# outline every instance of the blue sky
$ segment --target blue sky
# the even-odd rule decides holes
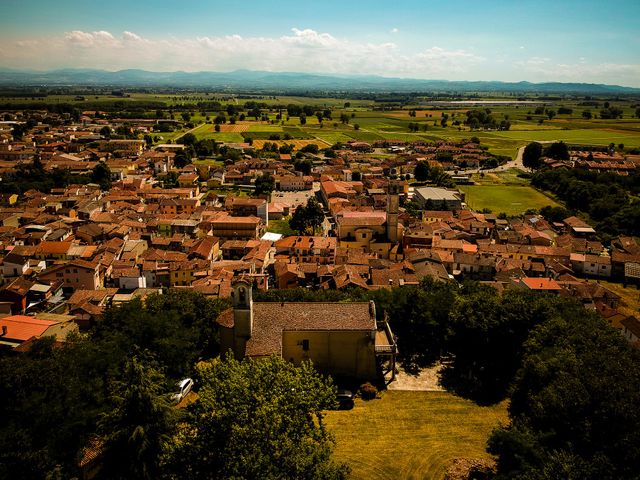
[[[162,71],[183,70],[227,71],[242,68],[259,70],[373,74],[391,76],[460,80],[551,81],[579,81],[640,86],[640,0],[624,1],[585,0],[491,1],[400,0],[396,1],[300,0],[261,1],[173,0],[140,1],[2,0],[0,23],[0,63],[2,67],[44,69],[67,67],[116,69],[137,68]]]

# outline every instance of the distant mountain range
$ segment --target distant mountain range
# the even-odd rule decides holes
[[[507,92],[528,93],[635,94],[640,93],[640,88],[600,84],[549,82],[545,83],[484,81],[462,81],[428,80],[383,77],[370,75],[337,75],[239,70],[231,72],[155,72],[133,69],[113,71],[90,69],[64,69],[49,71],[23,71],[0,68],[0,86],[99,86],[128,87],[172,87],[181,88],[202,87],[224,90],[275,91],[334,91],[384,92]]]

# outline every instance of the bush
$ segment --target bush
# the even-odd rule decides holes
[[[361,385],[359,391],[360,391],[360,395],[363,400],[371,400],[376,398],[378,393],[377,387],[368,382]]]

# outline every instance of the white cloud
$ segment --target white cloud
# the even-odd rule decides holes
[[[640,75],[640,64],[619,64],[611,63],[589,64],[585,57],[580,57],[576,63],[557,63],[546,57],[532,57],[524,61],[516,62],[516,66],[526,72],[526,77],[534,81],[552,81],[575,82],[604,83],[637,86]]]
[[[584,58],[576,58],[574,63],[561,63],[549,57],[533,55],[516,62],[498,51],[483,55],[464,49],[451,49],[436,45],[425,45],[416,52],[392,42],[375,43],[361,39],[348,39],[307,28],[293,28],[286,35],[269,37],[232,35],[220,36],[148,38],[129,30],[117,35],[107,31],[88,31],[76,30],[45,38],[27,38],[11,41],[7,39],[0,40],[0,65],[15,68],[49,69],[63,67],[86,67],[113,70],[135,68],[157,71],[229,71],[240,69],[305,72],[337,74],[373,74],[414,78],[439,78],[455,80],[488,80],[573,81],[637,85],[640,77],[640,65],[611,63],[593,64]],[[520,46],[519,50],[531,51],[529,47]],[[394,27],[390,33],[400,31]]]
[[[330,73],[395,75],[418,78],[428,78],[434,75],[446,76],[448,72],[466,72],[470,66],[483,62],[483,58],[463,50],[449,50],[434,46],[415,53],[402,52],[395,43],[373,43],[339,38],[331,34],[306,28],[292,28],[290,34],[277,37],[245,37],[238,35],[151,39],[126,30],[118,37],[107,31],[86,32],[75,30],[56,37],[41,39],[28,39],[3,45],[5,50],[0,51],[0,64],[20,68],[92,67],[113,70],[128,68],[139,68],[161,71],[183,70],[188,71],[208,70],[215,71],[227,71],[241,69]]]
[[[390,31],[390,33],[394,34],[399,32],[399,29],[394,27],[394,29],[393,27]]]
[[[84,47],[88,47],[104,45],[116,45],[117,41],[110,32],[105,31],[89,32],[77,31],[66,32],[65,39],[69,44]]]

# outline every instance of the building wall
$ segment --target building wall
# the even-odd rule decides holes
[[[282,357],[287,360],[297,365],[306,360],[311,360],[318,369],[334,374],[338,374],[364,378],[374,378],[376,374],[376,365],[373,333],[368,331],[284,331],[282,342]],[[304,350],[306,339],[308,343],[308,350]]]
[[[119,288],[130,290],[134,290],[140,288],[147,288],[147,284],[146,279],[143,275],[139,277],[119,277]]]

